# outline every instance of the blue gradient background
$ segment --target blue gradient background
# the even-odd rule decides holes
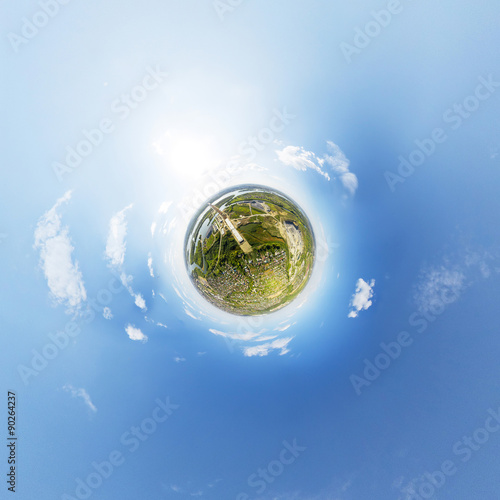
[[[115,449],[123,452],[127,460],[92,494],[91,499],[235,499],[240,491],[263,500],[411,499],[423,473],[438,470],[444,460],[453,460],[458,470],[431,496],[436,499],[498,499],[500,434],[492,434],[466,464],[452,451],[455,443],[484,425],[488,409],[500,408],[498,304],[499,282],[500,91],[495,93],[455,132],[443,120],[443,112],[473,93],[481,76],[500,80],[500,6],[496,0],[478,2],[401,0],[403,10],[348,64],[339,44],[352,43],[356,26],[363,27],[388,2],[344,1],[246,0],[220,20],[211,1],[84,2],[71,1],[16,53],[7,38],[40,8],[36,2],[2,2],[2,181],[0,185],[2,283],[0,293],[2,395],[14,390],[18,398],[18,499],[51,500],[75,495],[75,478],[84,478]],[[174,201],[165,219],[171,221],[181,201],[207,182],[201,171],[182,171],[157,153],[153,145],[168,129],[212,139],[215,161],[222,166],[248,137],[268,125],[273,110],[285,108],[296,117],[254,161],[268,170],[232,179],[273,184],[316,213],[330,250],[317,286],[285,335],[293,337],[286,355],[244,356],[238,343],[231,351],[223,338],[210,333],[208,328],[232,329],[229,318],[195,320],[184,313],[184,303],[172,287],[175,262],[160,259],[169,240],[151,237],[150,227],[163,201]],[[52,302],[34,244],[34,232],[40,219],[68,189],[72,199],[60,209],[62,223],[68,230],[89,299],[114,277],[104,256],[110,218],[129,204],[125,268],[148,305],[147,317],[168,326],[167,330],[148,322],[126,290],[113,297],[111,322],[98,315],[41,373],[24,384],[17,370],[48,342],[48,333],[60,330],[73,316]],[[341,147],[360,183],[354,197],[346,197],[337,179],[327,182],[314,171],[298,172],[279,163],[274,150],[293,144],[322,157],[329,139]],[[456,269],[465,277],[461,296],[419,334],[407,318],[422,306],[419,291],[433,269]],[[75,171],[57,180],[51,165],[104,117],[112,118],[116,128]],[[392,193],[383,173],[397,170],[399,154],[406,156],[438,126],[449,132],[447,141]],[[364,359],[371,360],[404,329],[415,339],[379,378],[357,396],[349,377],[363,374]],[[120,442],[120,435],[150,416],[157,398],[169,396],[180,408],[132,454]],[[157,65],[169,75],[123,122],[111,109],[112,101],[141,82],[147,67]],[[260,495],[246,482],[249,476],[279,457],[283,439],[307,447]],[[346,317],[357,279],[375,279],[373,305],[354,319]],[[93,412],[63,389],[66,384],[85,389],[98,411]],[[149,337],[148,343],[132,342],[125,333],[125,324],[135,324]],[[148,275],[147,253],[154,255],[156,278]],[[152,297],[151,290],[163,291],[167,302]],[[0,457],[0,471],[7,471],[6,459]]]

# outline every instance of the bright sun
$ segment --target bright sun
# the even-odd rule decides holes
[[[220,155],[216,152],[215,140],[211,137],[204,135],[188,133],[184,131],[168,130],[163,136],[152,144],[155,150],[164,160],[164,164],[169,173],[188,180],[193,180],[198,179],[206,172],[214,169],[219,165],[221,160]]]

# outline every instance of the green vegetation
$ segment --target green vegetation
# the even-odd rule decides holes
[[[221,211],[223,216],[210,206],[203,207],[194,219],[189,229],[186,240],[186,261],[193,281],[200,293],[214,305],[228,312],[243,315],[254,315],[274,311],[288,304],[303,290],[311,275],[314,259],[314,236],[309,221],[300,208],[282,194],[259,186],[245,186],[228,192],[211,202]]]

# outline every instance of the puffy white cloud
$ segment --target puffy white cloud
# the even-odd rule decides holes
[[[87,407],[93,412],[97,412],[97,408],[95,406],[92,402],[90,397],[86,390],[82,388],[76,388],[69,384],[65,384],[62,389],[70,393],[72,397],[81,398]]]
[[[123,266],[126,249],[126,242],[125,240],[127,232],[127,227],[126,212],[132,207],[132,203],[114,215],[111,219],[109,225],[109,230],[105,252],[107,258],[112,266],[118,267]]]
[[[147,309],[145,301],[143,297],[140,293],[139,293],[134,296],[135,298],[135,305],[141,309],[141,310],[146,311]]]
[[[34,235],[35,242],[34,247],[40,251],[40,265],[46,278],[51,295],[56,302],[67,306],[69,310],[78,309],[81,304],[87,297],[82,275],[78,267],[77,261],[72,258],[73,247],[69,236],[68,228],[61,225],[61,217],[58,211],[61,205],[71,199],[71,191],[67,191],[62,198],[58,199],[55,205],[42,216],[38,222]]]
[[[369,284],[360,278],[356,283],[356,287],[355,294],[352,296],[350,304],[351,310],[348,315],[348,317],[353,318],[357,317],[360,311],[368,309],[372,304],[371,298],[373,297],[373,288],[376,280],[372,279]]]
[[[103,317],[108,320],[110,320],[114,317],[113,316],[111,309],[108,307],[104,307],[103,312]]]
[[[268,355],[271,351],[279,349],[281,355],[287,354],[289,351],[287,347],[289,343],[294,337],[290,337],[288,338],[281,338],[269,343],[261,344],[256,346],[248,347],[243,348],[244,355],[248,357],[255,356],[264,356]]]
[[[182,357],[176,356],[174,359],[174,361],[178,363],[181,362],[185,362],[186,360],[187,359]]]
[[[141,330],[129,324],[125,328],[127,334],[131,340],[146,342],[148,338]]]
[[[331,181],[329,170],[333,173],[334,177],[339,179],[346,190],[353,196],[358,186],[358,179],[349,169],[350,165],[349,161],[339,147],[331,141],[327,141],[327,151],[329,152],[321,157],[310,151],[305,150],[303,147],[293,146],[286,146],[281,150],[276,150],[279,160],[285,165],[290,166],[300,171],[313,170],[323,176],[326,180]]]

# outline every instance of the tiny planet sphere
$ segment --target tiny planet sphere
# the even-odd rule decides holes
[[[185,243],[185,256],[187,269],[193,283],[201,295],[212,304],[226,312],[238,315],[260,315],[277,311],[295,299],[305,287],[312,273],[315,250],[315,239],[309,219],[296,203],[284,194],[274,189],[257,185],[244,185],[231,188],[219,193],[203,205],[193,219],[187,231]]]

